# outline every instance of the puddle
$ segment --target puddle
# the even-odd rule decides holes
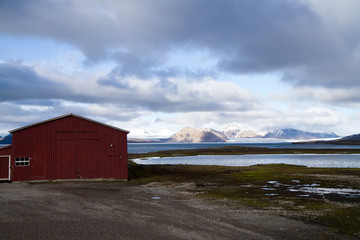
[[[297,196],[302,197],[310,197],[310,195],[308,194],[300,194]]]
[[[280,194],[276,193],[268,193],[270,194],[265,194],[263,195],[270,196],[278,196]]]
[[[264,187],[260,189],[265,190],[272,190],[270,191],[278,190],[275,188]]]
[[[153,197],[150,199],[155,200],[160,200],[162,198],[160,197]]]
[[[246,184],[248,185],[240,185],[240,187],[255,187],[251,184]]]
[[[317,194],[321,195],[330,194],[336,194],[345,196],[356,197],[360,197],[360,190],[358,190],[350,188],[330,188],[312,187],[300,187],[302,188],[294,189],[288,189],[289,191],[296,192],[300,192]]]
[[[310,197],[311,194],[321,195],[333,194],[337,194],[344,197],[349,197],[351,198],[356,197],[360,197],[360,190],[351,188],[350,186],[339,185],[334,188],[329,188],[321,187],[320,183],[300,184],[301,180],[294,179],[290,181],[295,185],[287,184],[283,184],[278,181],[273,180],[268,182],[260,188],[263,190],[268,191],[284,190],[285,187],[287,191],[294,192],[299,192],[298,197]],[[280,194],[276,193],[269,193],[263,194],[269,196],[275,196]]]
[[[268,185],[267,185],[268,184],[276,187],[281,186],[287,186],[283,184],[278,181],[268,181],[267,183],[266,186],[265,184],[264,187],[268,187]]]

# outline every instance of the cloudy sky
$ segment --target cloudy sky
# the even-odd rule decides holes
[[[0,0],[0,134],[15,128],[68,113],[74,113],[132,131],[128,137],[166,137],[186,126],[208,127],[220,130],[230,125],[259,132],[290,127],[311,131],[333,131],[340,135],[360,133],[360,1],[354,0],[119,0]]]

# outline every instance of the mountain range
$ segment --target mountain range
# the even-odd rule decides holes
[[[250,138],[263,137],[250,130],[247,130],[239,129],[235,127],[228,126],[221,132],[228,138]]]
[[[233,127],[227,127],[222,131],[218,131],[213,129],[207,128],[204,129],[190,126],[182,129],[175,134],[168,138],[155,141],[156,142],[179,142],[188,143],[211,142],[225,142],[230,139],[239,138],[269,138],[280,139],[303,140],[317,139],[330,138],[338,138],[339,136],[332,132],[323,132],[319,133],[315,132],[309,132],[290,128],[286,129],[269,131],[264,135],[260,135],[250,130],[244,130]],[[131,139],[128,141],[134,143],[142,141],[139,139]],[[148,142],[148,140],[145,140],[141,142]]]
[[[286,139],[305,140],[313,139],[330,138],[335,138],[339,137],[339,136],[332,132],[319,132],[321,133],[313,132],[309,132],[296,129],[288,128],[289,129],[276,130],[270,131],[262,137],[265,138]]]
[[[319,139],[332,138],[338,138],[339,136],[333,132],[310,132],[297,129],[288,128],[286,129],[268,131],[265,135],[261,135],[254,132],[250,130],[245,130],[234,127],[226,127],[222,132],[212,129],[204,129],[192,127],[187,127],[182,129],[168,140],[171,142],[225,142],[230,139],[235,138],[269,138],[278,139],[301,140]]]
[[[182,129],[174,135],[167,141],[170,142],[182,142],[189,143],[208,142],[225,142],[227,141],[227,137],[222,133],[213,129],[202,129],[189,126],[191,127],[186,127]]]

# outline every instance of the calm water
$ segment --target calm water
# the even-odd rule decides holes
[[[134,161],[139,164],[176,164],[199,165],[237,166],[249,166],[259,164],[269,164],[280,163],[296,165],[301,165],[309,167],[320,167],[343,168],[360,168],[360,154],[258,154],[256,155],[202,155],[196,156],[174,157],[169,157],[159,158],[157,157],[145,159],[135,159]]]
[[[184,149],[211,148],[215,147],[234,146],[260,147],[275,148],[294,148],[317,149],[352,149],[357,148],[355,149],[360,149],[360,145],[342,145],[320,144],[293,144],[289,142],[266,142],[250,143],[246,142],[240,143],[233,143],[229,142],[225,143],[128,143],[128,153],[145,153],[149,152],[169,150]]]

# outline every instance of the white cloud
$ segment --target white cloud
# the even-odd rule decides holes
[[[360,88],[342,88],[330,89],[322,87],[297,87],[299,88],[294,88],[290,91],[290,95],[297,100],[305,100],[311,102],[315,102],[325,104],[329,106],[342,106],[346,105],[348,107],[354,106],[358,106],[360,102],[360,96],[359,94]]]

